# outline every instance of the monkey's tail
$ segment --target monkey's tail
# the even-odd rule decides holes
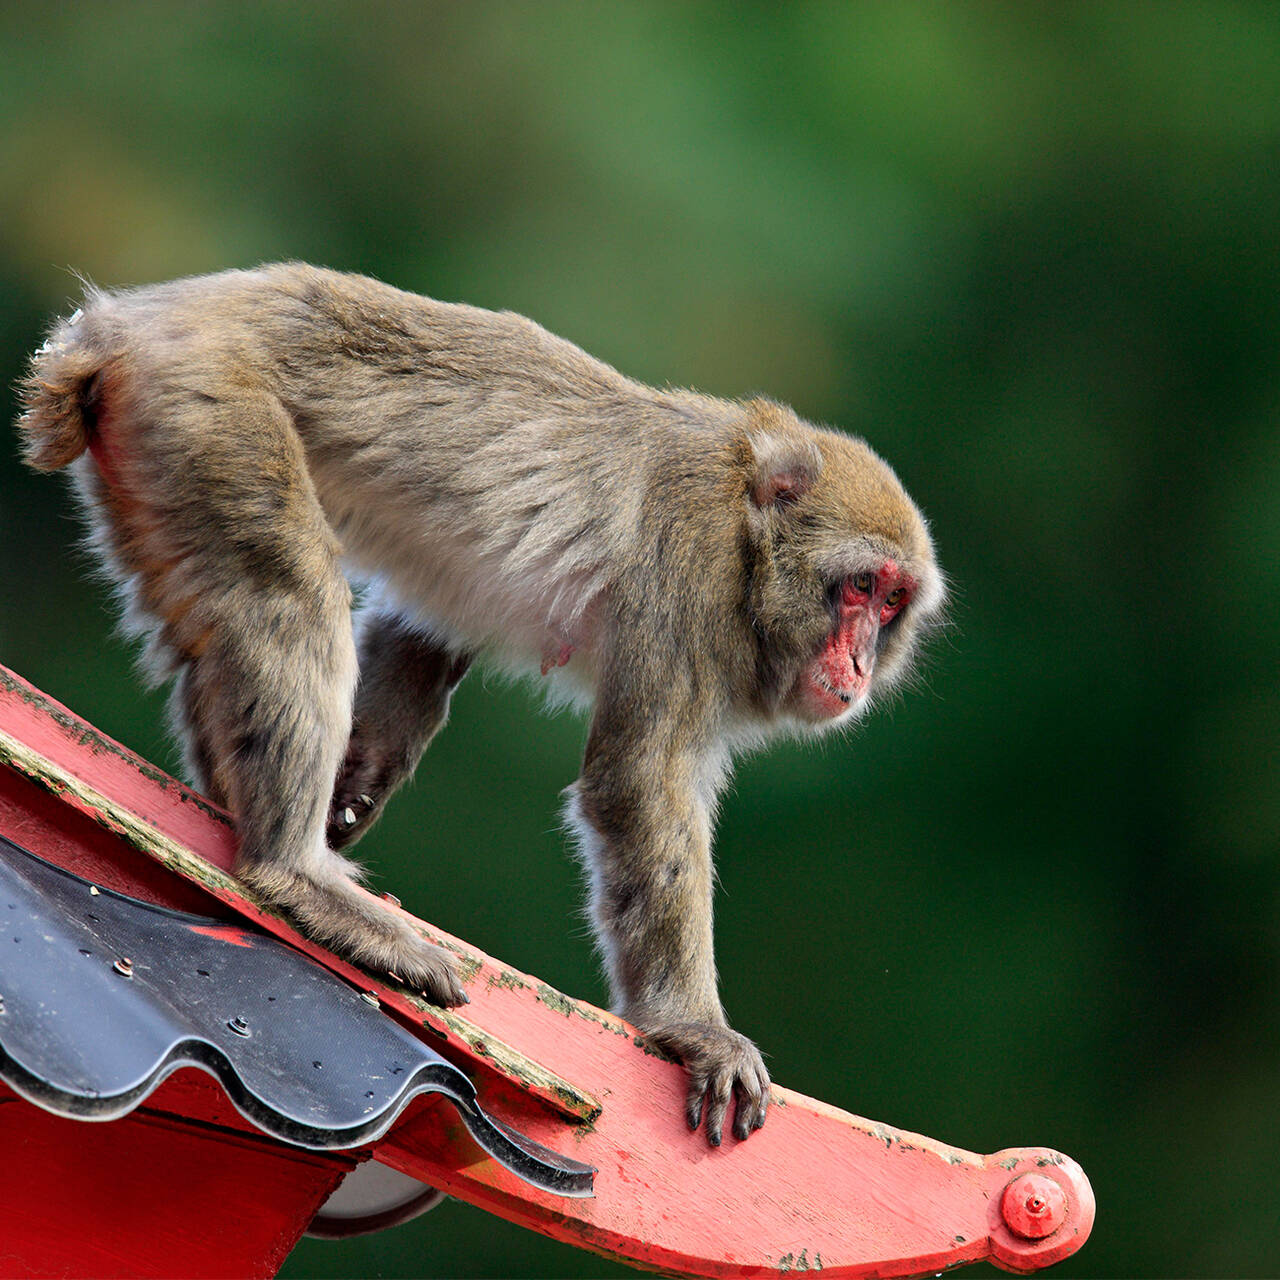
[[[22,455],[27,464],[40,471],[52,471],[67,466],[89,446],[93,428],[98,377],[109,357],[84,340],[77,330],[83,315],[80,311],[57,323],[43,345],[33,354],[25,377],[17,384],[22,412],[17,422]]]

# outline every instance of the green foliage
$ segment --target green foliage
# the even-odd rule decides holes
[[[1280,438],[1274,361],[1280,330],[1280,8],[1270,4],[564,3],[8,3],[0,8],[0,368],[9,386],[48,317],[71,304],[75,270],[111,286],[291,256],[369,272],[419,292],[523,311],[636,376],[732,395],[766,389],[808,415],[867,434],[929,512],[958,603],[921,684],[845,742],[780,747],[744,763],[724,810],[718,931],[726,1000],[738,1027],[762,1041],[777,1079],[856,1111],[983,1152],[1021,1143],[1059,1146],[1085,1164],[1102,1208],[1092,1241],[1061,1275],[1273,1274],[1280,953],[1280,692]],[[562,988],[603,1001],[557,820],[557,791],[574,777],[582,727],[571,718],[543,719],[527,691],[473,678],[417,782],[365,846],[383,881],[423,914]],[[169,763],[160,695],[139,692],[59,485],[21,472],[9,448],[0,460],[0,658],[134,747]],[[305,1242],[286,1275],[599,1275],[620,1270],[453,1204],[407,1228],[343,1245]]]

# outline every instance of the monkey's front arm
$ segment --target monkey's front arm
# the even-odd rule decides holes
[[[587,748],[583,774],[572,793],[570,813],[591,878],[590,910],[618,1012],[646,1032],[647,1039],[679,1058],[690,1075],[685,1117],[695,1131],[705,1117],[708,1142],[718,1147],[730,1102],[736,1100],[733,1134],[743,1140],[765,1123],[770,1081],[760,1052],[750,1040],[729,1028],[717,993],[712,934],[713,876],[709,812],[696,784],[702,771],[698,756],[657,735],[642,738],[609,725],[610,709],[599,710]]]

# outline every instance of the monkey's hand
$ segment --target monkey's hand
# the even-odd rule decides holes
[[[660,1026],[646,1032],[646,1038],[681,1060],[689,1075],[689,1088],[686,1100],[686,1118],[691,1130],[697,1130],[705,1117],[707,1139],[713,1147],[721,1144],[723,1126],[731,1099],[737,1100],[732,1133],[741,1141],[764,1125],[769,1099],[769,1077],[761,1053],[752,1041],[725,1026],[701,1021]]]
[[[360,660],[361,678],[351,735],[330,803],[326,834],[329,847],[338,851],[354,843],[377,820],[391,795],[410,777],[429,742],[444,723],[452,691],[467,672],[471,656],[451,654],[403,626],[396,617],[376,617],[366,623]]]
[[[378,818],[391,794],[413,767],[400,759],[387,759],[369,745],[353,738],[332,795],[326,826],[326,837],[330,848],[340,850],[356,842]]]
[[[397,736],[360,723],[354,729],[331,799],[326,826],[326,836],[330,849],[341,850],[356,842],[380,816],[388,800],[413,771],[422,752],[422,745],[416,742],[406,743]]]

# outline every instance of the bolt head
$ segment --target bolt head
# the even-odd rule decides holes
[[[1065,1192],[1058,1182],[1043,1174],[1027,1173],[1014,1179],[1006,1186],[1001,1203],[1001,1213],[1006,1226],[1016,1235],[1029,1240],[1038,1240],[1049,1236],[1061,1226],[1067,1215],[1067,1204]]]

